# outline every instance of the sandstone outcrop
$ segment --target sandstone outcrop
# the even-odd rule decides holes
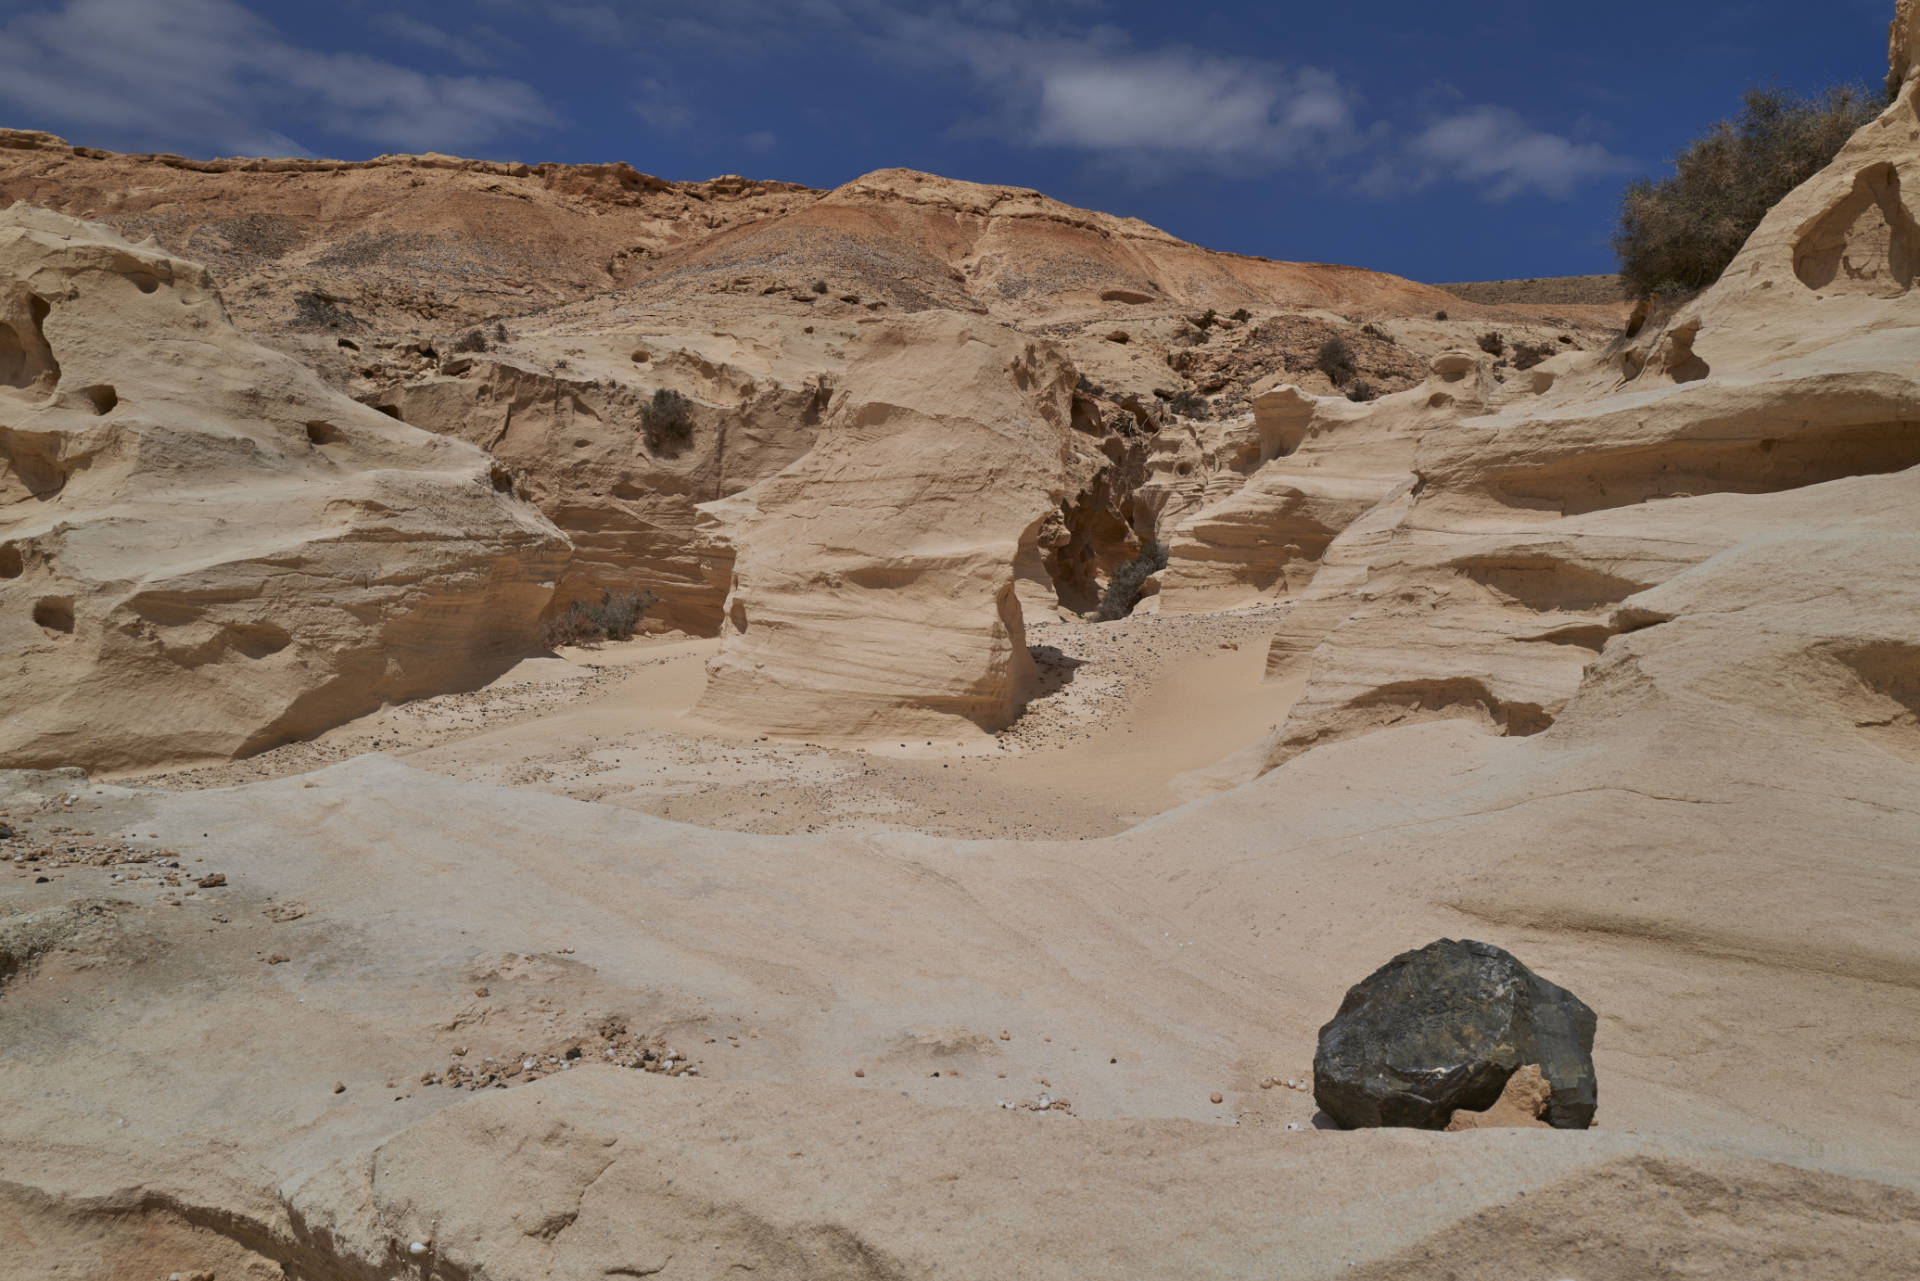
[[[1418,434],[1407,492],[1353,523],[1367,544],[1332,542],[1326,558],[1346,568],[1300,595],[1330,602],[1281,627],[1270,666],[1306,683],[1266,756],[1271,767],[1321,743],[1423,719],[1463,719],[1501,736],[1537,735],[1553,726],[1617,636],[1640,626],[1639,593],[1747,548],[1815,534],[1834,519],[1858,528],[1905,529],[1897,489],[1865,484],[1865,478],[1920,466],[1920,374],[1909,355],[1916,322],[1907,261],[1912,217],[1899,194],[1898,172],[1920,157],[1914,134],[1915,82],[1909,77],[1899,99],[1844,147],[1833,163],[1770,212],[1718,284],[1671,315],[1651,322],[1607,353],[1563,355],[1526,372],[1527,389],[1485,404],[1485,412]],[[1382,416],[1410,393],[1381,402]]]
[[[442,360],[434,372],[381,387],[367,395],[371,402],[410,424],[477,444],[514,471],[522,492],[569,536],[576,551],[554,592],[554,610],[573,600],[597,600],[602,592],[646,591],[658,597],[649,624],[701,635],[717,635],[731,578],[733,548],[709,538],[700,525],[699,504],[730,496],[787,467],[812,448],[831,389],[844,363],[825,353],[826,341],[808,342],[805,354],[784,350],[792,336],[775,331],[740,339],[687,335],[592,335],[567,342],[568,357],[527,342]],[[686,397],[680,422],[650,426],[655,399],[664,392]]]
[[[481,684],[537,645],[537,622],[569,553],[564,537],[512,494],[509,473],[479,450],[406,427],[327,389],[294,362],[256,346],[233,329],[205,269],[64,216],[17,206],[0,216],[0,643],[14,658],[0,678],[0,763],[123,768],[254,752],[396,701]]]
[[[812,453],[737,497],[707,506],[738,550],[718,655],[697,713],[718,723],[787,735],[917,734],[924,737],[1003,727],[1018,713],[1033,675],[1015,581],[1019,549],[1066,496],[1073,372],[1050,348],[981,319],[938,312],[870,327],[850,356],[846,384],[837,389]]]

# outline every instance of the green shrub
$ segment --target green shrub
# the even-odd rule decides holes
[[[1320,346],[1316,355],[1315,366],[1337,386],[1344,386],[1357,372],[1352,351],[1344,339],[1336,335],[1328,338]]]
[[[1116,570],[1102,596],[1096,615],[1097,621],[1114,621],[1129,616],[1138,603],[1145,580],[1167,566],[1170,550],[1166,544],[1149,543],[1136,558]]]
[[[1633,296],[1694,292],[1714,283],[1773,205],[1832,161],[1846,140],[1880,113],[1882,103],[1876,94],[1862,86],[1841,85],[1811,99],[1774,87],[1749,89],[1738,117],[1715,124],[1674,156],[1674,175],[1657,183],[1644,178],[1631,183],[1624,193],[1613,243],[1624,285]]]
[[[603,589],[599,605],[593,605],[581,599],[572,600],[560,613],[543,625],[543,643],[552,650],[566,645],[577,646],[632,639],[641,618],[658,600],[652,592],[630,592],[617,595]]]
[[[678,444],[690,441],[693,431],[691,416],[692,402],[683,394],[667,388],[656,389],[650,402],[642,411],[642,422],[648,445],[656,450],[669,441]]]

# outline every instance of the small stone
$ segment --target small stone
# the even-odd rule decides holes
[[[224,886],[228,883],[225,874],[213,873],[199,879],[196,883],[199,888],[206,889]]]
[[[1224,1101],[1222,1093],[1216,1092],[1210,1095],[1210,1101],[1214,1104],[1220,1104]]]
[[[475,989],[475,996],[484,998],[489,996],[489,989],[485,987],[480,987]]]
[[[428,1253],[428,1246],[421,1242],[415,1241],[408,1246],[409,1254],[413,1256],[420,1256]]]
[[[1270,1090],[1277,1083],[1270,1077],[1266,1078],[1262,1078],[1259,1083],[1259,1087],[1264,1090]]]
[[[290,962],[290,957],[282,953],[273,953],[266,958],[266,963],[270,965],[276,965]]]
[[[1010,1041],[1012,1038],[1010,1032],[1006,1030],[1002,1030],[999,1034],[999,1039],[1003,1041]]]
[[[332,1091],[335,1094],[344,1093],[347,1088],[343,1082],[337,1081],[333,1084]]]
[[[864,1069],[855,1068],[853,1075],[857,1078],[864,1078],[865,1074]]]

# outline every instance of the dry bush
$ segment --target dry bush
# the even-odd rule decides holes
[[[1480,349],[1487,354],[1497,357],[1504,356],[1506,348],[1504,337],[1498,332],[1490,331],[1479,336],[1477,342]]]
[[[1512,365],[1515,369],[1523,371],[1532,368],[1556,354],[1554,346],[1542,343],[1538,344],[1516,341],[1513,347]]]
[[[691,416],[692,402],[683,394],[667,388],[656,389],[650,402],[642,411],[642,422],[648,445],[656,449],[669,442],[680,444],[690,440],[693,432]]]
[[[1674,157],[1675,174],[1661,181],[1635,180],[1624,193],[1613,243],[1624,285],[1632,296],[1691,293],[1714,283],[1770,209],[1795,188],[1829,164],[1851,135],[1878,116],[1883,104],[1878,95],[1862,86],[1841,85],[1811,99],[1774,87],[1749,89],[1738,117],[1717,123]]]
[[[1374,385],[1364,380],[1356,380],[1347,390],[1347,398],[1351,401],[1358,403],[1370,402],[1378,397],[1380,392]]]
[[[1315,366],[1337,386],[1344,386],[1357,372],[1352,351],[1344,339],[1336,335],[1325,340],[1320,346],[1316,355]]]
[[[557,615],[543,624],[542,642],[549,648],[590,645],[609,640],[620,641],[631,639],[641,618],[658,600],[652,592],[629,592],[616,595],[603,589],[598,606],[575,598]]]
[[[1149,543],[1137,557],[1116,570],[1102,596],[1096,615],[1098,621],[1115,621],[1129,616],[1138,603],[1145,580],[1168,565],[1170,550],[1165,543]]]

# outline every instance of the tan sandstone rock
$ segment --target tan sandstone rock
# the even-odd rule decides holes
[[[62,215],[16,206],[0,216],[0,638],[13,660],[0,676],[0,761],[17,766],[128,767],[249,753],[329,726],[392,701],[472,686],[498,674],[536,643],[536,623],[569,552],[563,536],[513,494],[509,473],[478,450],[406,427],[328,390],[296,363],[255,345],[235,331],[205,270]]]
[[[1020,546],[1065,496],[1073,372],[1050,348],[978,318],[936,311],[870,328],[850,357],[846,385],[836,393],[814,450],[792,466],[731,500],[707,506],[739,549],[721,642],[698,713],[716,722],[786,735],[909,733],[942,736],[1005,725],[1017,714],[1032,674],[1014,568]]]

